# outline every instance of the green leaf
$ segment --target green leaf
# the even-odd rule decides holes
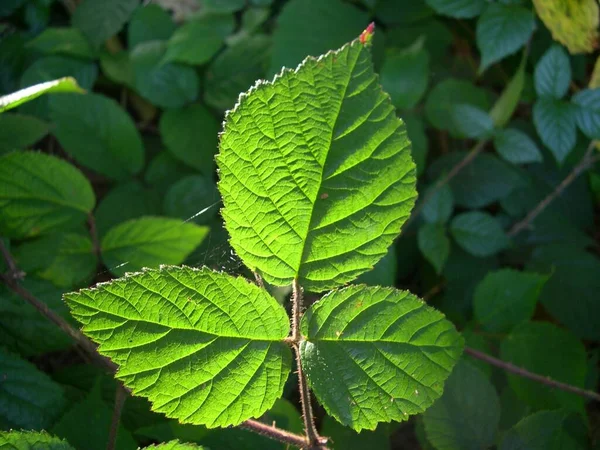
[[[149,163],[144,176],[144,181],[162,192],[167,190],[171,185],[180,180],[181,177],[193,173],[191,169],[178,161],[168,151],[160,151]]]
[[[101,398],[100,382],[97,381],[89,394],[82,400],[71,407],[51,429],[52,433],[65,439],[79,449],[94,450],[106,450],[109,437],[107,430],[111,429],[112,410]],[[122,424],[118,424],[115,447],[121,450],[134,450],[138,447],[130,432],[124,428]]]
[[[351,40],[368,25],[368,15],[364,12],[349,4],[340,0],[290,0],[283,8],[277,19],[277,26],[273,34],[273,46],[270,70],[271,74],[278,73],[282,67],[295,68],[308,55],[316,56],[324,53],[333,48],[337,48]]]
[[[394,0],[379,0],[374,2],[372,9],[376,17],[386,25],[394,25],[399,24],[404,26],[412,23],[419,22],[432,16],[435,12],[426,4],[425,0],[415,0],[407,3]],[[368,0],[362,2],[366,4]]]
[[[442,224],[428,223],[420,227],[417,235],[419,248],[423,255],[432,265],[439,275],[442,271],[450,252],[450,241],[446,235],[445,227]]]
[[[477,44],[482,56],[481,61],[480,72],[484,71],[491,65],[516,52],[525,45],[532,35],[535,28],[535,17],[531,9],[518,5],[508,5],[497,3],[491,3],[477,21],[476,36]]]
[[[130,58],[134,75],[134,87],[139,94],[155,105],[165,108],[180,108],[187,104],[192,102],[197,98],[199,89],[199,77],[193,68],[174,63],[164,63],[163,59],[166,49],[166,43],[159,41],[150,41],[139,44],[131,53]]]
[[[139,0],[82,0],[77,6],[72,16],[72,24],[81,30],[95,48],[99,48],[103,43],[121,30],[139,4]]]
[[[486,0],[426,0],[426,3],[439,14],[457,18],[461,18],[466,19],[475,17],[482,13],[486,6]]]
[[[373,269],[362,274],[354,281],[354,284],[365,284],[373,286],[388,286],[393,287],[395,284],[397,273],[398,260],[396,248],[393,244],[388,250],[387,254],[376,264]]]
[[[501,342],[501,358],[518,366],[540,375],[578,387],[583,388],[587,371],[586,351],[581,341],[567,331],[547,322],[526,322],[514,328],[508,337]],[[535,381],[515,375],[508,374],[508,381],[518,397],[537,409],[549,409],[562,407],[575,411],[583,412],[584,404],[584,399],[572,393],[550,387]]]
[[[13,150],[24,149],[39,141],[48,133],[49,128],[48,124],[32,116],[10,113],[0,114],[0,154]]]
[[[66,442],[56,437],[50,435],[44,432],[33,432],[17,431],[1,432],[0,430],[0,448],[6,449],[23,450],[75,450]]]
[[[508,246],[508,239],[502,228],[496,219],[487,213],[476,211],[472,211],[457,215],[452,221],[450,227],[451,234],[459,245],[468,252],[475,256],[483,257],[493,255],[504,249]]]
[[[192,220],[198,224],[210,224],[218,213],[219,195],[213,180],[200,175],[191,175],[182,178],[170,187],[165,196],[163,210],[170,216],[177,217],[187,221]]]
[[[499,155],[505,160],[514,164],[524,164],[529,163],[542,162],[543,158],[541,153],[534,141],[525,133],[516,129],[509,128],[504,130],[498,130],[494,137],[494,145]]]
[[[425,169],[429,143],[427,135],[425,131],[425,125],[423,120],[419,116],[408,114],[403,114],[402,119],[405,123],[408,137],[411,143],[412,156],[417,168],[417,174],[420,175]]]
[[[19,353],[27,357],[64,349],[72,345],[72,340],[60,329],[53,323],[41,315],[39,311],[16,294],[7,288],[0,288],[0,341],[8,349]],[[29,275],[20,282],[24,288],[30,292],[50,309],[66,319],[70,318],[68,309],[62,300],[63,291],[48,282]]]
[[[336,51],[329,53],[318,60],[309,57],[296,71],[285,71],[271,83],[263,83],[250,90],[227,116],[217,158],[220,174],[219,186],[225,206],[222,211],[232,246],[245,264],[253,270],[259,270],[270,284],[289,285],[295,277],[305,289],[319,292],[346,283],[372,267],[385,253],[407,218],[415,197],[415,171],[402,122],[396,117],[389,99],[376,84],[368,50],[358,39]]]
[[[0,372],[3,376],[0,385],[0,429],[4,430],[13,428],[34,429],[48,428],[61,413],[66,403],[62,387],[55,382],[47,375],[37,369],[34,365],[14,354],[0,348]]]
[[[493,332],[505,332],[522,322],[529,320],[533,315],[541,290],[550,277],[531,273],[521,272],[510,269],[504,269],[489,273],[478,285],[474,294],[474,313],[477,320],[486,331]]]
[[[26,0],[4,0],[0,6],[0,17],[6,17],[11,15],[14,11],[23,6],[26,2]]]
[[[76,57],[93,60],[97,57],[95,50],[92,48],[89,42],[81,32],[77,28],[65,27],[59,28],[49,27],[33,39],[26,44],[26,47],[48,55],[57,54]]]
[[[203,5],[206,9],[212,13],[232,13],[243,9],[246,3],[246,0],[204,0]]]
[[[432,186],[427,189],[423,195],[423,199],[428,199],[424,204],[422,208],[422,216],[427,223],[446,223],[451,216],[454,209],[454,199],[451,188],[448,184],[443,184],[439,188],[435,182]]]
[[[425,105],[425,115],[427,119],[436,129],[449,131],[455,137],[463,137],[455,128],[453,117],[453,108],[459,104],[468,104],[483,110],[487,110],[490,106],[486,91],[473,85],[468,81],[450,78],[443,81],[437,84],[433,87],[428,95]]]
[[[133,67],[130,60],[129,53],[123,50],[116,53],[104,52],[100,54],[100,64],[102,71],[107,77],[110,80],[118,84],[122,84],[128,87],[134,87],[134,78]]]
[[[331,440],[328,443],[328,447],[334,450],[363,450],[367,448],[382,450],[391,450],[389,431],[387,426],[378,426],[376,430],[371,432],[366,430],[357,433],[349,427],[345,427],[329,416],[325,415],[322,422],[321,435],[326,436]]]
[[[55,157],[40,153],[30,152],[13,152],[0,157],[0,235],[12,238],[26,238],[62,229],[68,229],[82,223],[94,206],[95,199],[92,187],[82,173],[70,164]]]
[[[577,133],[576,126],[576,108],[571,104],[563,101],[550,98],[541,98],[534,104],[533,111],[533,120],[537,131],[543,143],[552,153],[559,164],[562,164],[576,144]]]
[[[16,107],[22,104],[30,101],[44,94],[62,92],[85,92],[82,88],[78,86],[77,81],[71,77],[66,77],[55,80],[33,85],[20,90],[11,94],[0,97],[0,113]]]
[[[167,11],[157,4],[145,4],[134,12],[127,29],[127,38],[128,46],[131,50],[141,43],[156,40],[167,41],[172,35],[177,28],[170,15]]]
[[[200,65],[206,63],[217,53],[224,43],[225,38],[233,31],[235,24],[233,16],[229,15],[223,16],[208,16],[188,21],[177,29],[169,40],[164,58],[165,62],[180,62],[193,65]]]
[[[141,170],[144,160],[144,150],[140,135],[131,118],[119,105],[115,100],[98,94],[78,95],[71,94],[58,96],[51,99],[50,104],[51,116],[55,126],[53,132],[62,147],[76,159],[80,164],[97,172],[116,179],[127,178]]]
[[[484,111],[474,106],[467,104],[458,104],[453,106],[451,112],[452,122],[456,128],[456,130],[463,136],[474,139],[485,139],[492,135],[494,131],[494,124],[490,116]]]
[[[144,450],[148,449],[165,450],[202,450],[204,447],[199,446],[195,444],[189,443],[181,443],[177,440],[155,445],[144,447]]]
[[[523,54],[519,67],[514,75],[506,85],[499,98],[498,98],[489,112],[489,114],[497,128],[503,128],[509,122],[517,107],[522,96],[525,84],[525,72],[528,54],[527,47]]]
[[[122,275],[127,272],[136,271],[146,267],[155,268],[162,264],[181,264],[189,254],[202,242],[208,231],[207,227],[201,227],[191,223],[186,223],[179,220],[157,217],[145,217],[124,222],[110,229],[101,241],[102,259],[111,272],[118,276]]]
[[[62,232],[41,237],[37,239],[25,242],[15,248],[14,255],[20,269],[29,274],[34,274],[40,278],[47,280],[59,287],[69,288],[82,283],[90,281],[96,269],[97,261],[92,242],[89,237],[73,232]]]
[[[556,99],[560,99],[565,96],[569,88],[571,81],[571,67],[568,55],[560,45],[552,45],[546,52],[536,65],[534,75],[535,90],[539,97],[550,97]]]
[[[500,417],[500,401],[493,385],[480,370],[464,361],[460,361],[457,365],[448,379],[442,397],[438,400],[424,413],[423,418],[427,439],[433,444],[436,450],[479,450],[491,447],[495,443]]]
[[[84,324],[83,331],[100,345],[99,351],[120,366],[117,377],[137,395],[147,397],[153,404],[153,410],[177,419],[182,423],[201,424],[210,427],[237,425],[252,417],[260,417],[280,397],[291,366],[291,352],[283,340],[289,333],[289,320],[283,307],[263,290],[243,279],[204,269],[200,270],[182,267],[164,267],[159,270],[149,270],[65,296],[74,316]]]
[[[208,68],[205,77],[204,99],[207,104],[221,111],[225,111],[232,108],[236,103],[240,93],[246,90],[257,80],[264,77],[270,61],[271,43],[270,37],[262,35],[248,37],[227,48],[214,59]]]
[[[552,411],[541,411],[524,418],[504,434],[498,450],[527,450],[531,449],[556,450],[583,450],[588,448],[587,426],[583,423],[580,416],[561,409]]]
[[[389,93],[395,107],[402,110],[413,108],[423,96],[427,88],[429,79],[429,56],[427,52],[423,47],[423,40],[420,44],[400,52],[389,54],[386,58],[380,72],[380,81],[384,90]]]
[[[600,139],[600,89],[585,89],[576,93],[572,98],[572,102],[577,105],[576,112],[576,120],[579,127],[586,136],[591,139]]]
[[[206,176],[211,178],[214,174],[214,155],[217,148],[217,137],[220,125],[210,111],[200,104],[194,104],[184,108],[168,110],[161,116],[159,127],[162,140],[171,154],[181,161],[193,168],[202,172]]]
[[[351,286],[328,294],[309,308],[302,318],[301,329],[304,339],[300,346],[301,359],[310,385],[316,396],[327,412],[341,423],[356,430],[375,428],[379,422],[402,421],[427,409],[442,393],[444,382],[462,352],[463,340],[454,327],[444,316],[408,292],[382,287]]]
[[[600,271],[600,260],[595,256],[581,249],[575,247],[568,240],[567,243],[542,246],[536,248],[528,265],[529,270],[544,271],[551,276],[541,293],[540,300],[546,310],[555,319],[569,328],[571,332],[583,339],[600,341],[600,305],[597,294],[600,290],[600,279],[597,275]]]

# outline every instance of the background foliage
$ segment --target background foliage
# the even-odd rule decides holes
[[[595,147],[589,142],[600,137],[600,69],[595,71],[599,4],[594,0],[498,0],[287,0],[156,0],[142,4],[136,0],[4,0],[0,5],[0,94],[70,75],[87,93],[48,94],[0,115],[0,234],[25,276],[21,284],[59,315],[72,322],[60,295],[145,267],[183,263],[247,274],[230,248],[222,225],[214,157],[224,112],[259,78],[271,78],[283,66],[294,67],[307,55],[319,55],[356,37],[372,19],[378,24],[373,47],[375,68],[399,115],[406,123],[419,176],[417,209],[384,259],[358,281],[406,288],[446,314],[462,332],[468,346],[534,372],[588,390],[597,391],[599,371],[600,307],[599,215],[600,180]],[[600,449],[600,410],[597,403],[503,371],[466,355],[450,376],[441,399],[421,416],[406,423],[385,424],[357,435],[318,409],[320,433],[333,438],[333,448],[536,449]],[[47,430],[53,437],[38,433],[28,438],[49,448],[86,449],[106,448],[116,387],[114,380],[85,358],[69,338],[5,286],[0,286],[0,429]],[[149,404],[137,396],[126,400],[116,448],[129,449],[175,439],[220,449],[284,447],[242,429],[212,430],[177,423],[149,410]],[[280,399],[264,419],[290,431],[301,432],[295,380],[291,376]],[[290,292],[280,288],[275,294],[282,303]],[[539,210],[541,200],[558,193]]]

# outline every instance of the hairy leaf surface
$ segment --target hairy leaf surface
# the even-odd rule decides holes
[[[463,340],[449,321],[441,314],[410,293],[390,288],[357,286],[331,292],[310,308],[302,318],[301,331],[306,340],[301,343],[301,356],[311,388],[327,412],[343,424],[358,430],[375,428],[378,422],[401,421],[428,408],[442,393],[444,383],[462,352]]]
[[[285,70],[271,82],[259,83],[242,97],[238,105],[227,116],[217,158],[221,176],[219,186],[224,202],[223,214],[233,247],[248,267],[261,273],[269,283],[286,286],[296,277],[306,289],[319,292],[347,283],[369,269],[382,258],[408,216],[415,199],[415,169],[404,124],[396,116],[389,98],[378,85],[368,48],[358,39],[317,59],[308,57],[296,71]]]
[[[263,290],[243,279],[205,269],[163,266],[160,270],[149,270],[64,296],[74,315],[84,326],[83,331],[100,345],[99,351],[120,366],[117,376],[137,395],[147,397],[153,404],[153,409],[183,423],[201,424],[210,427],[236,425],[250,418],[263,415],[281,395],[291,366],[291,351],[282,341],[288,335],[289,323],[285,310]]]

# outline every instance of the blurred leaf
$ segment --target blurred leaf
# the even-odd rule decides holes
[[[181,177],[192,173],[191,169],[172,156],[171,152],[163,151],[155,156],[149,163],[145,174],[144,181],[159,190],[161,193],[166,191],[169,187],[181,178]]]
[[[587,370],[587,362],[585,349],[582,343],[574,336],[568,332],[550,323],[544,322],[527,322],[515,327],[507,338],[501,342],[501,358],[527,370],[583,389]],[[536,409],[548,409],[564,407],[574,411],[583,412],[584,404],[584,399],[572,393],[550,387],[533,380],[528,379],[508,373],[508,382],[518,396]]]
[[[326,436],[331,439],[327,446],[333,450],[363,450],[367,448],[382,450],[391,450],[390,439],[387,428],[384,424],[380,425],[373,431],[364,430],[359,433],[355,432],[352,428],[344,426],[328,415],[324,415],[320,432],[322,436]]]
[[[423,418],[427,438],[437,450],[478,450],[488,448],[495,442],[500,416],[500,402],[494,387],[481,371],[463,360],[456,365],[447,381],[442,397],[430,408],[424,413]]]
[[[537,131],[543,143],[552,153],[558,163],[562,164],[573,149],[576,143],[577,136],[576,121],[576,109],[573,104],[551,98],[541,98],[534,104],[533,111],[533,121]]]
[[[39,141],[48,133],[49,129],[48,124],[32,116],[10,113],[0,114],[0,155],[10,151],[24,149]]]
[[[340,46],[356,37],[368,25],[368,18],[367,14],[351,5],[339,0],[292,0],[286,3],[277,19],[277,26],[273,35],[273,48],[270,69],[271,74],[279,73],[282,66],[294,69],[308,55],[317,56]]]
[[[514,164],[522,164],[538,162],[542,162],[543,158],[541,153],[534,141],[526,134],[516,129],[509,128],[504,130],[498,130],[494,138],[494,145],[499,155],[505,160]]]
[[[600,139],[600,89],[585,89],[576,93],[572,98],[572,102],[577,106],[575,114],[577,123],[582,132],[590,139]]]
[[[0,112],[3,112],[12,109],[30,101],[42,95],[51,93],[66,92],[76,92],[80,93],[85,92],[77,84],[77,82],[74,78],[68,77],[33,85],[25,88],[13,93],[0,97]]]
[[[271,38],[263,35],[248,37],[227,48],[214,59],[208,68],[205,77],[205,83],[204,98],[207,104],[221,111],[231,109],[237,101],[240,93],[247,90],[259,79],[264,77],[270,60]]]
[[[0,347],[0,374],[2,374],[2,381],[0,387],[0,430],[19,429],[48,429],[61,414],[66,404],[63,388],[44,373],[40,371],[32,364],[16,355],[5,350]]]
[[[166,43],[159,41],[151,41],[138,44],[129,56],[133,68],[134,78],[134,85],[139,94],[157,106],[165,108],[180,108],[196,99],[198,95],[200,81],[196,72],[193,68],[174,63],[162,63],[166,48]]]
[[[484,139],[490,137],[494,131],[494,124],[490,116],[484,111],[474,106],[467,104],[457,104],[452,107],[451,113],[452,121],[458,132],[463,136],[474,139]]]
[[[156,40],[166,41],[170,38],[177,27],[168,12],[158,5],[154,4],[145,4],[135,10],[127,28],[127,40],[129,49],[133,49],[140,43]]]
[[[213,177],[215,170],[214,156],[217,150],[217,137],[220,126],[210,111],[200,104],[194,104],[180,109],[167,110],[161,117],[159,127],[162,140],[171,154],[191,167],[202,172],[206,177]]]
[[[451,216],[454,208],[454,198],[449,185],[445,184],[438,187],[435,182],[431,187],[427,189],[423,195],[423,199],[430,197],[427,201],[423,206],[422,213],[423,219],[429,223],[446,223]],[[430,196],[429,192],[433,192]]]
[[[106,52],[102,52],[100,56],[100,65],[103,73],[112,81],[118,84],[122,84],[128,87],[134,87],[134,78],[133,67],[129,55],[126,51],[121,51],[116,53]]]
[[[508,246],[508,239],[497,220],[487,213],[476,211],[472,211],[457,215],[452,221],[450,225],[450,230],[453,237],[460,246],[473,255],[482,257],[492,255],[504,249]]]
[[[24,238],[71,228],[82,223],[95,204],[95,196],[89,181],[73,166],[58,158],[37,152],[13,152],[0,157],[0,235],[12,238]]]
[[[526,75],[525,71],[528,53],[526,48],[517,71],[507,84],[489,112],[489,114],[497,128],[502,128],[508,123],[515,111],[521,99],[524,90]]]
[[[389,93],[393,103],[396,108],[401,110],[413,108],[419,101],[426,91],[429,79],[429,56],[426,50],[422,48],[422,43],[403,51],[388,54],[380,71],[380,81],[384,90]]]
[[[57,437],[51,436],[45,432],[21,431],[0,432],[0,448],[20,450],[76,450],[65,441]]]
[[[210,224],[217,214],[219,209],[220,197],[215,184],[212,179],[199,175],[190,175],[180,179],[169,188],[164,199],[164,210],[167,215],[200,224]]]
[[[139,0],[82,0],[77,6],[72,16],[71,20],[73,25],[81,30],[95,48],[99,48],[103,43],[121,30],[139,4]]]
[[[479,71],[483,72],[491,65],[516,52],[525,45],[533,33],[535,26],[535,17],[531,10],[519,5],[509,5],[498,3],[490,3],[478,20],[476,34],[477,46],[481,53],[481,65]]]
[[[486,4],[486,0],[426,0],[427,4],[439,14],[457,18],[462,18],[464,19],[476,17],[484,11]]]
[[[96,52],[92,47],[89,42],[78,28],[64,27],[58,28],[48,27],[43,32],[27,43],[26,47],[30,48],[45,54],[57,54],[82,58],[92,60],[97,57]]]
[[[178,440],[168,442],[154,445],[146,447],[144,447],[144,450],[148,449],[150,450],[154,449],[159,450],[202,450],[206,447],[202,447],[195,444],[189,443],[180,443]]]
[[[534,75],[535,89],[539,97],[550,97],[556,99],[564,97],[568,90],[571,82],[571,67],[569,57],[562,47],[558,45],[552,45],[546,52],[536,65]]]
[[[124,222],[110,229],[101,241],[102,259],[109,270],[118,277],[128,272],[138,271],[145,267],[156,268],[162,265],[174,265],[181,264],[185,259],[202,241],[208,232],[207,228],[184,222],[180,220],[160,217],[144,217]]]
[[[0,5],[0,17],[6,17],[11,15],[15,11],[19,8],[23,6],[28,0],[3,0]]]
[[[504,269],[489,273],[477,286],[474,296],[474,313],[476,318],[485,330],[491,332],[504,332],[509,330],[514,326],[526,321],[532,318],[541,290],[550,277],[531,273],[521,272],[510,269]]]
[[[437,18],[432,18],[409,25],[403,25],[386,29],[386,39],[385,43],[387,48],[400,49],[404,49],[414,43],[416,39],[423,38],[424,40],[423,47],[429,55],[431,66],[439,65],[453,42],[453,37],[452,33],[446,24]],[[394,0],[393,3],[397,8],[400,4]],[[412,2],[405,4],[412,5]]]
[[[540,296],[540,300],[548,312],[557,320],[566,326],[576,335],[582,338],[600,341],[600,305],[597,294],[600,290],[600,279],[597,275],[600,271],[600,259],[582,249],[575,248],[568,240],[567,243],[541,246],[536,249],[528,266],[532,270],[545,271],[551,275]]]
[[[171,38],[169,39],[163,61],[166,62],[180,62],[195,65],[200,65],[205,63],[211,59],[218,51],[222,46],[226,37],[233,31],[235,24],[233,16],[229,15],[223,16],[209,16],[198,19],[191,20],[176,29]]]
[[[417,167],[417,174],[420,175],[425,169],[429,143],[428,138],[425,132],[425,126],[422,119],[414,114],[407,113],[402,114],[402,118],[405,123],[408,137],[411,142],[412,157]]]
[[[115,100],[98,94],[77,95],[71,94],[65,94],[51,99],[50,106],[52,119],[55,125],[53,132],[62,147],[82,165],[99,173],[115,179],[124,179],[140,171],[144,162],[144,150],[139,133],[134,124],[130,115],[125,112]]]
[[[552,33],[552,37],[557,41],[565,45],[571,53],[593,52],[597,47],[598,39],[599,11],[598,2],[594,0],[580,0],[575,2],[571,1],[557,0],[533,0],[537,14],[546,26]]]
[[[246,3],[246,0],[204,0],[203,5],[209,12],[214,13],[232,13],[243,9]]]
[[[397,253],[396,248],[393,244],[388,250],[387,254],[378,262],[375,265],[373,269],[360,275],[354,282],[354,284],[366,284],[372,286],[388,286],[393,287],[395,284],[397,272]]]
[[[441,273],[450,252],[450,241],[446,235],[445,226],[442,224],[428,223],[420,226],[418,233],[418,245],[423,255],[432,265],[435,269],[437,274]]]

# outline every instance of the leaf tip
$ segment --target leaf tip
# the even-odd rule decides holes
[[[367,27],[361,34],[359,37],[361,44],[366,45],[370,45],[374,34],[375,27],[375,23],[371,22]]]

